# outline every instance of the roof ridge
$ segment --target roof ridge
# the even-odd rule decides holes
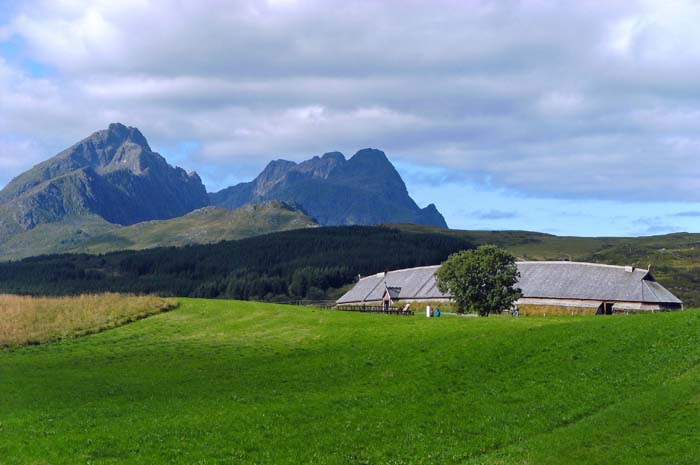
[[[523,261],[517,261],[516,264],[569,264],[612,268],[621,269],[625,269],[631,266],[636,271],[649,272],[649,270],[644,268],[636,267],[629,265],[613,265],[597,263],[590,262],[570,261],[564,261],[544,260],[540,261],[536,260],[527,260]]]
[[[383,277],[378,275],[400,272],[405,271],[409,271],[421,269],[438,268],[442,265],[425,265],[427,266],[416,267],[412,267],[401,269],[393,270],[389,270],[389,271],[370,274],[371,275],[361,277],[360,280],[364,280],[370,278]]]
[[[442,265],[428,265],[424,266],[416,267],[403,268],[405,269],[391,270],[386,273],[391,273],[405,271],[409,271],[423,269],[434,268],[438,268]]]
[[[516,261],[516,264],[538,264],[536,265],[549,264],[582,265],[596,267],[602,267],[620,269],[626,269],[632,265],[613,265],[589,262],[557,260],[522,260],[520,261]],[[438,268],[442,265],[425,265],[427,266],[413,267],[386,271],[387,274],[399,272],[433,268]],[[648,273],[651,270],[632,266],[635,272],[636,271]],[[379,273],[375,273],[361,278],[361,280],[376,277],[382,272]]]

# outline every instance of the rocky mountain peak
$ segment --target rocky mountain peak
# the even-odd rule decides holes
[[[140,130],[134,127],[128,127],[120,123],[111,123],[107,130],[109,140],[119,145],[126,143],[132,143],[141,147],[149,151],[152,151],[146,139],[140,131]]]
[[[391,164],[386,155],[383,151],[376,149],[370,148],[366,148],[358,151],[351,157],[350,161],[354,163],[375,164]]]
[[[322,157],[315,156],[311,159],[301,163],[296,167],[296,171],[318,178],[326,179],[337,166],[345,164],[346,162],[344,155],[339,152],[325,153]]]
[[[410,197],[402,179],[383,151],[369,148],[358,151],[349,161],[341,152],[329,152],[320,157],[316,156],[301,163],[280,160],[270,163],[256,179],[251,182],[239,184],[209,195],[212,204],[227,208],[237,208],[243,205],[268,200],[280,200],[298,205],[309,215],[323,225],[379,224],[392,222],[425,224],[446,227],[445,220],[433,205],[421,210]]]
[[[255,190],[258,195],[262,195],[283,179],[289,172],[292,169],[297,165],[294,162],[280,159],[269,162],[268,164],[255,180]]]
[[[0,210],[12,211],[13,221],[25,229],[32,228],[38,224],[57,221],[69,215],[97,214],[109,222],[125,225],[152,219],[166,219],[181,215],[209,204],[206,190],[198,176],[188,176],[182,169],[170,166],[164,158],[151,150],[146,139],[138,129],[114,122],[108,128],[94,133],[55,156],[43,162],[17,177],[0,192]]]
[[[337,163],[341,163],[346,161],[346,159],[344,155],[340,152],[336,151],[332,152],[329,152],[324,154],[321,158],[323,160],[327,161],[331,160],[336,162]]]

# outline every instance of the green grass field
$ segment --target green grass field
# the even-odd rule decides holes
[[[698,464],[700,446],[700,311],[631,316],[546,318],[426,318],[360,314],[244,302],[183,300],[178,309],[92,336],[43,345],[0,351],[0,463],[5,464],[310,464],[502,464],[537,465],[594,464]]]

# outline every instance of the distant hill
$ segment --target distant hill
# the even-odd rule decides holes
[[[48,287],[53,292],[124,290],[132,286],[146,285],[150,289],[178,295],[264,299],[335,298],[338,288],[352,284],[357,275],[408,267],[440,263],[450,253],[483,244],[496,244],[527,260],[569,260],[646,267],[650,265],[658,281],[690,306],[700,306],[700,234],[683,233],[660,236],[633,238],[598,238],[564,237],[524,231],[461,231],[413,225],[392,225],[381,227],[327,227],[284,232],[207,246],[194,246],[183,249],[163,249],[115,254],[101,270],[100,259],[86,256],[58,256],[34,259],[14,265],[0,265],[0,291],[37,292]],[[143,276],[111,278],[131,267],[137,270],[151,270]],[[80,270],[99,270],[100,280],[93,274],[85,281],[80,277]],[[177,272],[172,276],[161,270],[178,269],[194,270],[191,275]],[[62,278],[60,273],[78,273],[78,278]],[[61,271],[53,274],[49,270],[53,268]],[[46,277],[35,278],[35,273]]]
[[[230,210],[214,207],[206,207],[170,220],[150,221],[123,227],[109,223],[95,215],[69,216],[58,222],[43,224],[0,242],[0,261],[54,253],[76,253],[80,252],[101,253],[123,250],[215,243],[224,240],[233,240],[280,231],[318,226],[315,221],[293,206],[282,202],[271,201]]]
[[[395,228],[359,226],[307,228],[206,245],[117,252],[105,255],[76,254],[33,257],[18,262],[0,263],[0,293],[21,293],[59,295],[113,291],[139,293],[160,293],[165,295],[223,297],[242,299],[285,301],[303,299],[323,299],[337,295],[360,274],[375,273],[379,270],[411,267],[439,263],[451,253],[472,247],[467,241],[442,234],[403,232]]]
[[[247,205],[235,210],[230,210],[217,207],[206,207],[174,219],[159,221],[151,221],[117,229],[88,240],[72,251],[95,253],[102,253],[120,250],[127,250],[215,243],[226,240],[234,240],[281,231],[319,226],[316,222],[297,209],[283,202],[270,201],[259,204]]]
[[[283,160],[272,161],[253,181],[236,185],[210,195],[211,203],[224,208],[236,208],[245,204],[274,199],[298,204],[322,225],[375,225],[385,223],[411,223],[448,228],[445,220],[433,204],[421,209],[409,196],[406,186],[398,173],[382,151],[374,149],[363,149],[348,160],[340,152],[333,152],[299,163]]]
[[[76,249],[91,238],[110,232],[120,227],[106,221],[102,218],[93,214],[73,215],[66,216],[59,221],[48,223],[40,224],[29,230],[21,230],[13,234],[0,236],[0,261],[13,260],[34,256],[67,252]]]

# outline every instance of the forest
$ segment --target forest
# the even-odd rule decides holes
[[[474,247],[467,239],[429,232],[409,232],[390,227],[347,226],[297,230],[214,244],[109,253],[104,255],[70,254],[40,256],[12,262],[0,263],[0,293],[43,295],[72,295],[86,293],[119,292],[168,296],[220,298],[281,302],[333,300],[360,276],[400,268],[438,264],[445,260],[449,254]]]

